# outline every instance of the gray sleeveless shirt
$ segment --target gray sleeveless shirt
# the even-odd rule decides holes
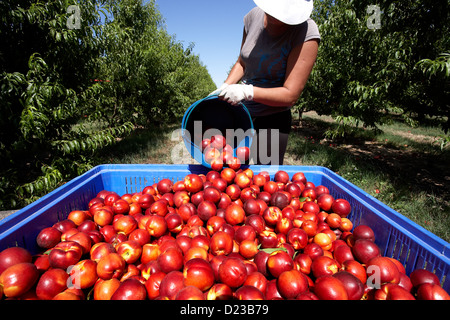
[[[284,86],[288,55],[292,49],[306,41],[313,39],[320,39],[320,34],[316,24],[311,18],[299,25],[290,26],[289,30],[279,37],[273,37],[264,29],[264,11],[255,6],[244,18],[244,30],[247,35],[241,50],[240,55],[245,65],[244,74],[242,82],[247,84],[251,84],[257,87],[271,88]],[[257,103],[253,101],[243,102],[252,116],[260,116],[269,115],[278,112],[289,110],[289,107],[273,107]]]

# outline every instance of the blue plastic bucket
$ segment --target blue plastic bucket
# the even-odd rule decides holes
[[[235,157],[237,148],[246,146],[250,149],[253,137],[255,134],[252,119],[249,112],[243,103],[238,104],[240,105],[234,106],[225,101],[221,100],[216,96],[209,96],[192,104],[186,111],[183,117],[181,126],[184,143],[190,154],[197,162],[209,168],[212,166],[207,162],[201,149],[201,143],[203,139],[208,138],[215,134],[221,134],[227,139],[227,143],[231,145],[233,149],[233,154]]]

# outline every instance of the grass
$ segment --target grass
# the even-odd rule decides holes
[[[102,163],[117,164],[165,163],[172,163],[171,156],[171,149],[182,140],[177,137],[172,137],[172,133],[179,127],[173,123],[168,125],[155,127],[149,130],[139,129],[130,136],[122,140],[115,145],[110,147],[105,150],[101,159]]]
[[[359,127],[355,129],[351,136],[341,139],[329,140],[325,138],[325,132],[335,125],[331,118],[308,113],[303,116],[304,124],[301,128],[295,128],[291,133],[285,160],[285,165],[315,165],[327,167],[352,183],[410,219],[450,243],[450,190],[449,186],[450,176],[448,165],[450,159],[448,150],[441,151],[438,145],[434,143],[436,136],[443,134],[437,128],[431,127],[412,128],[400,123],[394,123],[381,127],[382,131],[376,132]],[[106,150],[102,159],[103,163],[122,163],[126,164],[149,163],[180,163],[173,161],[172,152],[175,148],[184,149],[181,137],[176,133],[180,123],[175,123],[147,130],[141,130]],[[194,163],[188,155],[182,163]]]

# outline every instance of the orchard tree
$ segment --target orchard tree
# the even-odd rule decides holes
[[[413,125],[425,120],[425,115],[447,119],[442,128],[447,131],[449,125],[448,119],[449,101],[448,74],[440,73],[440,77],[431,77],[423,72],[426,62],[420,61],[435,61],[442,54],[449,51],[448,1],[412,0],[395,1],[391,0],[381,0],[373,5],[359,1],[315,1],[313,17],[317,22],[322,37],[317,61],[303,94],[298,103],[297,107],[302,110],[314,110],[321,114],[333,115],[339,125],[337,129],[329,133],[333,136],[343,135],[356,124],[361,123],[367,126],[374,127],[387,121],[392,113],[401,115],[407,123]],[[448,68],[447,61],[440,64],[441,68]]]
[[[107,53],[100,58],[101,70],[101,79],[107,79],[105,86],[110,98],[108,106],[103,106],[110,109],[110,115],[125,119],[131,119],[136,124],[143,126],[149,126],[159,123],[170,121],[183,115],[185,109],[195,101],[205,96],[214,89],[214,84],[207,70],[200,62],[198,57],[192,54],[192,44],[187,49],[163,28],[163,19],[156,7],[154,1],[149,1],[143,6],[139,0],[124,0],[117,4],[111,11],[112,15],[106,21],[101,38]]]
[[[186,108],[193,102],[203,97],[215,87],[206,69],[191,51],[191,47],[184,49],[162,26],[162,18],[153,0],[144,4],[139,0],[84,0],[74,1],[5,0],[0,3],[0,113],[0,208],[10,209],[26,205],[62,184],[96,165],[96,157],[103,148],[132,133],[136,126],[149,126],[181,116]]]
[[[110,141],[111,135],[92,132],[88,134],[81,129],[73,127],[79,120],[90,113],[101,90],[98,85],[89,81],[95,73],[95,59],[100,52],[95,35],[100,19],[96,1],[47,1],[14,0],[0,2],[0,41],[2,45],[0,49],[0,111],[2,115],[0,119],[0,165],[1,169],[0,192],[0,207],[9,208],[25,204],[53,189],[69,176],[80,173],[91,166],[85,156],[100,144]],[[79,9],[75,28],[69,10],[70,4]]]

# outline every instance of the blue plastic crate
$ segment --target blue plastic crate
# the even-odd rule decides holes
[[[317,185],[323,185],[327,187],[335,198],[343,198],[349,201],[352,206],[352,211],[348,218],[356,225],[366,224],[373,228],[376,235],[376,243],[381,249],[384,256],[396,258],[404,265],[408,275],[413,269],[424,268],[433,272],[438,276],[445,290],[450,293],[450,280],[447,276],[450,272],[450,244],[398,213],[327,168],[314,166],[249,166],[255,172],[268,171],[272,176],[278,170],[285,170],[291,177],[295,173],[300,171],[304,173],[307,179]],[[131,193],[141,191],[145,186],[150,185],[164,178],[169,178],[175,181],[182,180],[188,173],[206,173],[208,169],[200,165],[101,165],[96,167],[62,186],[21,210],[0,221],[0,250],[13,246],[25,247],[33,253],[39,252],[35,239],[40,230],[66,218],[71,211],[77,209],[86,210],[89,201],[101,190],[115,191],[119,194]]]

